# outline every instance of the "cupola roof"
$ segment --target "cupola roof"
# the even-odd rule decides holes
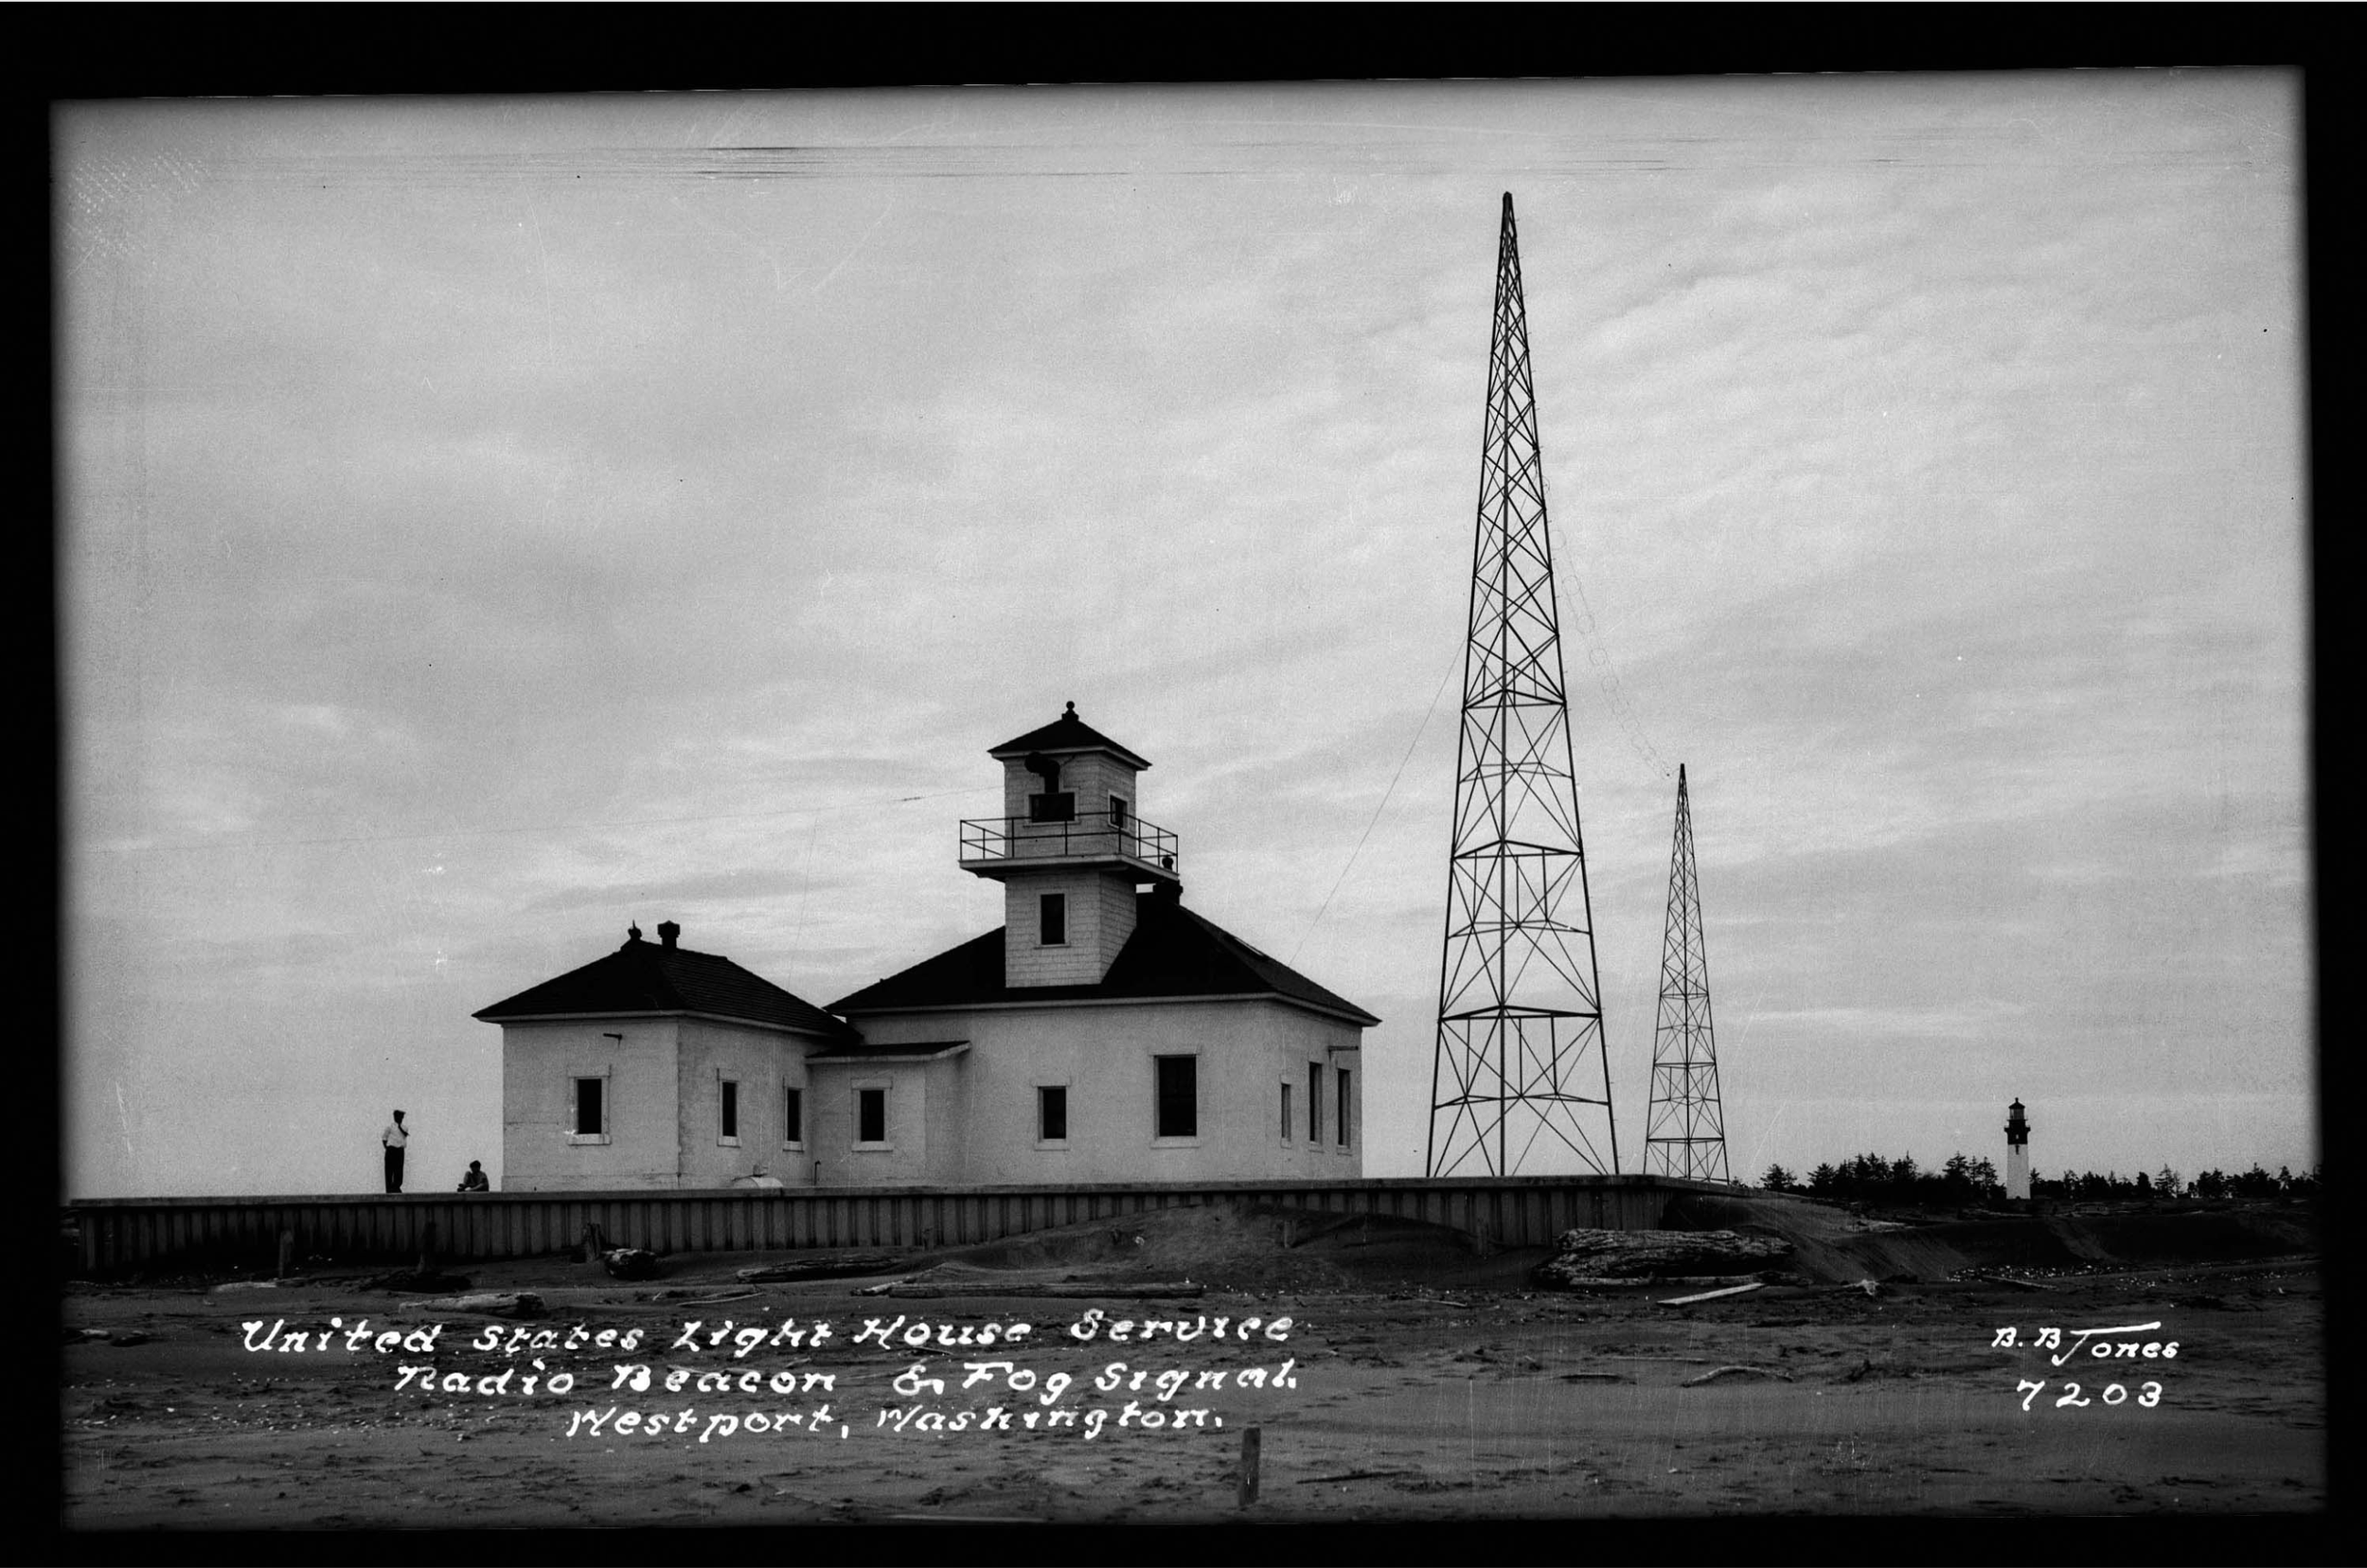
[[[1086,724],[1077,715],[1075,702],[1070,702],[1059,720],[989,749],[988,755],[999,759],[1034,753],[1053,754],[1093,751],[1104,751],[1138,769],[1148,769],[1150,762]]]

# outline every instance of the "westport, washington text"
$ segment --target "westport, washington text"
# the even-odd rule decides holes
[[[580,1379],[600,1393],[568,1417],[565,1435],[681,1437],[706,1443],[738,1436],[848,1435],[855,1428],[934,1435],[1065,1432],[1092,1440],[1109,1430],[1173,1431],[1221,1428],[1223,1417],[1184,1398],[1215,1391],[1297,1389],[1295,1356],[1273,1365],[1182,1366],[1111,1362],[1078,1373],[1029,1366],[1007,1352],[1057,1353],[1101,1345],[1137,1347],[1287,1342],[1295,1324],[1289,1316],[1117,1317],[1095,1307],[1061,1328],[1043,1333],[1025,1322],[968,1323],[872,1317],[843,1336],[830,1321],[761,1323],[688,1321],[672,1339],[646,1338],[659,1362],[614,1360],[643,1347],[648,1330],[487,1324],[465,1341],[445,1342],[445,1324],[372,1330],[369,1320],[290,1329],[285,1320],[241,1324],[250,1353],[396,1356],[394,1391],[424,1398],[581,1399],[578,1372],[560,1358],[607,1353],[605,1368],[581,1367]],[[813,1350],[826,1345],[854,1352],[971,1351],[971,1358],[938,1363],[910,1360],[887,1383],[895,1400],[838,1415],[831,1401],[859,1368],[813,1371],[810,1353],[786,1365],[743,1364],[759,1351]],[[755,1401],[721,1411],[709,1403],[654,1409],[628,1399],[653,1392]],[[438,1366],[439,1356],[463,1349],[497,1362],[499,1371]]]

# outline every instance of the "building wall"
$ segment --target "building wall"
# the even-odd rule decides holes
[[[503,1025],[503,1184],[508,1190],[582,1190],[722,1186],[760,1167],[789,1185],[811,1182],[812,1143],[800,1151],[781,1148],[783,1086],[801,1086],[812,1096],[803,1058],[818,1042],[781,1031],[700,1019],[624,1018]],[[576,1078],[607,1076],[605,1143],[573,1138]],[[739,1143],[726,1146],[720,1138],[721,1081],[727,1077],[739,1082]]]
[[[805,1057],[820,1043],[784,1032],[702,1019],[684,1019],[680,1023],[677,1127],[684,1185],[721,1186],[759,1169],[792,1185],[811,1183],[812,1149],[810,1141],[804,1150],[783,1149],[783,1087],[798,1087],[811,1093]],[[739,1082],[737,1144],[723,1144],[721,1135],[721,1084],[726,1078]]]
[[[933,1184],[962,1182],[968,1162],[969,1122],[969,1065],[970,1053],[964,1052],[927,1063],[924,1075],[927,1092],[925,1108],[929,1142],[924,1179]]]
[[[677,1087],[678,1020],[667,1018],[503,1024],[503,1184],[509,1190],[621,1189],[678,1186]],[[606,1077],[606,1142],[579,1142],[570,1136],[575,1115],[575,1078]]]
[[[1101,971],[1094,977],[1096,982],[1104,975],[1136,928],[1140,900],[1131,874],[1100,877],[1094,887],[1093,900],[1096,941],[1101,956]]]
[[[865,1016],[856,1023],[873,1044],[967,1038],[972,1048],[960,1057],[966,1149],[958,1168],[941,1179],[983,1184],[1282,1178],[1336,1179],[1361,1175],[1363,1076],[1355,1047],[1361,1034],[1356,1026],[1268,999],[977,1009],[970,1012]],[[1199,1132],[1190,1140],[1155,1137],[1155,1058],[1164,1055],[1197,1056]],[[1038,1088],[1065,1086],[1069,1137],[1059,1147],[1038,1139]],[[1325,1064],[1325,1137],[1313,1146],[1305,1138],[1305,1096],[1309,1062]],[[1343,1064],[1351,1069],[1351,1142],[1344,1151],[1336,1143],[1336,1070]],[[1280,1135],[1279,1085],[1294,1084],[1294,1127],[1288,1142]]]
[[[1037,872],[1009,877],[1006,884],[1006,985],[1094,985],[1101,980],[1136,923],[1136,897],[1131,875],[1082,869]],[[1041,945],[1040,896],[1056,893],[1066,896],[1066,942],[1055,948]]]
[[[815,1126],[810,1147],[819,1166],[818,1185],[853,1186],[959,1182],[963,1180],[964,1102],[961,1080],[967,1053],[939,1060],[892,1062],[828,1061],[813,1065],[809,1113]],[[871,1087],[886,1090],[884,1146],[859,1146],[858,1092]]]

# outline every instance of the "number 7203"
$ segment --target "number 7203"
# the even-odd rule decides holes
[[[2082,1385],[2075,1381],[2065,1381],[2065,1391],[2054,1402],[2056,1408],[2089,1406],[2094,1401],[2083,1393]],[[2140,1408],[2155,1408],[2160,1402],[2164,1388],[2160,1382],[2148,1381],[2141,1384],[2135,1398]],[[2024,1380],[2018,1381],[2015,1391],[2023,1395],[2022,1410],[2030,1410],[2036,1398],[2048,1386],[2045,1381]],[[2105,1385],[2100,1394],[2103,1403],[2109,1406],[2123,1404],[2130,1398],[2129,1390],[2117,1382]]]

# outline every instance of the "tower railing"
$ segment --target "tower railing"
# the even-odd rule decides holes
[[[1034,858],[1119,856],[1170,872],[1177,869],[1181,850],[1177,834],[1132,816],[1122,822],[1089,815],[1067,821],[1045,821],[1021,816],[964,820],[960,824],[960,861],[966,864]]]

